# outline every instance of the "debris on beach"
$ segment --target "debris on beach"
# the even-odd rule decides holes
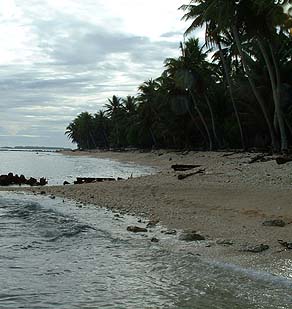
[[[179,237],[179,240],[186,241],[200,241],[205,240],[205,238],[204,236],[200,234],[195,231],[185,231],[181,233]]]
[[[177,231],[175,230],[162,230],[161,233],[164,233],[166,235],[176,235],[177,233]]]
[[[269,246],[265,244],[259,244],[261,245],[249,246],[248,246],[242,250],[241,251],[245,252],[260,253],[269,249]]]
[[[262,225],[265,226],[283,227],[287,224],[282,220],[278,219],[274,220],[268,220],[263,222]]]
[[[147,223],[146,227],[148,228],[152,228],[156,226],[159,222],[159,219],[155,219],[157,220],[152,220]]]
[[[172,165],[171,168],[175,171],[185,171],[200,167],[202,165],[198,165],[182,164],[174,164],[176,165]]]
[[[158,241],[159,243],[159,239],[158,239],[154,237],[152,239],[151,237],[151,242],[157,243]]]
[[[128,231],[135,233],[147,232],[148,230],[145,228],[140,227],[136,226],[128,226],[127,228],[127,232]]]
[[[194,172],[186,174],[182,174],[178,175],[178,179],[181,180],[182,180],[191,176],[193,176],[197,174],[203,174],[205,171],[204,167],[203,169],[200,169]]]
[[[278,240],[279,244],[280,244],[286,248],[287,249],[291,250],[292,248],[292,242],[288,243],[289,242],[285,242],[282,240]]]
[[[216,242],[216,244],[221,245],[226,245],[230,246],[234,244],[232,240],[220,239],[219,238]]]
[[[116,181],[116,179],[115,178],[107,177],[100,177],[96,178],[92,177],[78,177],[77,177],[75,182],[74,180],[74,184],[78,184],[91,183],[99,182],[110,181]]]

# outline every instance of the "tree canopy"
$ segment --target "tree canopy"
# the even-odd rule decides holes
[[[240,0],[236,1],[214,0],[194,0],[180,8],[184,13],[183,18],[186,22],[185,40],[179,44],[180,56],[176,58],[166,58],[161,76],[145,81],[138,87],[137,94],[122,98],[116,95],[109,99],[102,110],[94,115],[84,112],[77,116],[67,127],[66,134],[81,149],[117,147],[132,147],[149,148],[153,147],[170,148],[197,148],[209,150],[229,148],[241,148],[245,150],[253,147],[287,152],[292,140],[292,49],[291,35],[292,20],[282,6],[271,0]],[[205,41],[201,44],[195,36],[195,29],[205,29]]]

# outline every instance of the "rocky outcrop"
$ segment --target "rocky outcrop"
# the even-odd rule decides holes
[[[0,186],[19,185],[41,186],[43,186],[47,184],[48,183],[46,179],[47,178],[42,177],[39,181],[35,178],[31,177],[28,179],[23,175],[18,176],[17,174],[14,175],[13,173],[9,173],[6,175],[0,175]]]

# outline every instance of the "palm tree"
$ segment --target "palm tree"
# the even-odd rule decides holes
[[[114,134],[114,139],[116,146],[120,146],[120,139],[119,120],[121,115],[122,107],[121,98],[120,98],[115,95],[110,99],[108,99],[108,103],[106,104],[105,105],[105,112],[107,116],[109,116],[113,123],[115,131]]]

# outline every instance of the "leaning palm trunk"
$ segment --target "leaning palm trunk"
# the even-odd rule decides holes
[[[209,150],[212,151],[213,149],[213,144],[210,132],[206,122],[202,113],[200,110],[200,109],[197,104],[196,99],[192,91],[190,91],[191,96],[194,103],[195,110],[196,110],[199,116],[202,123],[207,134],[209,145]]]
[[[271,121],[268,115],[265,104],[261,96],[256,87],[255,83],[251,77],[250,76],[248,66],[245,59],[242,49],[237,28],[235,25],[232,25],[232,30],[236,45],[240,55],[242,62],[243,67],[248,79],[249,83],[256,98],[262,110],[265,119],[268,126],[270,136],[273,150],[278,150],[278,147],[276,138]]]
[[[212,125],[212,129],[214,137],[218,147],[220,147],[220,141],[217,135],[217,133],[215,123],[214,115],[212,106],[209,99],[207,95],[205,93],[204,97],[205,99],[210,113]]]
[[[207,143],[208,141],[208,139],[206,135],[202,130],[198,124],[197,125],[196,119],[195,119],[193,114],[191,110],[190,109],[189,105],[187,103],[187,109],[190,117],[192,121],[202,136],[205,142]]]
[[[241,144],[244,151],[246,148],[243,132],[241,121],[239,115],[238,109],[234,98],[232,85],[227,66],[226,61],[223,54],[220,42],[217,42],[217,43],[219,50],[219,54],[223,67],[225,74],[226,79],[228,86],[229,93],[233,107],[239,130],[240,134],[241,142]]]
[[[282,140],[282,151],[286,152],[288,149],[288,141],[285,128],[285,123],[286,123],[285,119],[281,106],[281,99],[280,95],[281,89],[280,90],[281,84],[280,71],[274,54],[273,49],[270,43],[269,44],[269,48],[270,46],[271,53],[276,74],[277,90],[277,95],[279,102],[279,108],[280,116],[279,121],[280,131],[282,126],[283,132],[283,136],[281,136]]]

